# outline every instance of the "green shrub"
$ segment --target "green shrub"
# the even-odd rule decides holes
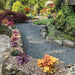
[[[6,5],[6,9],[11,10],[12,8],[11,4],[11,0],[8,0]]]
[[[75,33],[75,13],[70,14],[70,12],[68,16],[64,15],[66,14],[58,15],[57,20],[57,24],[59,25],[57,25],[61,31],[63,31],[69,34],[71,34],[75,35],[75,34],[72,33]]]
[[[12,29],[16,29],[16,27],[14,26],[12,26]]]
[[[35,18],[34,15],[30,14],[28,15],[28,19],[34,19]]]
[[[40,12],[40,6],[37,4],[36,4],[33,9],[35,10],[33,11],[38,13],[39,10]]]
[[[4,9],[5,5],[4,1],[2,0],[0,0],[0,10],[3,9]]]
[[[66,21],[65,20],[65,15],[63,14],[60,16],[59,14],[57,18],[57,22],[58,26],[57,24],[58,29],[62,30],[62,32],[65,28]]]
[[[47,17],[50,18],[48,19],[53,18],[52,14],[48,14]]]
[[[23,4],[18,1],[14,2],[12,7],[12,11],[23,13],[25,12]]]
[[[57,14],[56,19],[59,20],[63,14],[63,10],[59,10]]]
[[[73,7],[71,6],[69,6],[69,0],[65,0],[65,4],[66,5],[62,6],[62,9],[65,15],[66,16],[71,15],[69,14],[73,13]]]
[[[5,8],[9,10],[13,10],[12,9],[13,2],[15,2],[15,0],[7,0],[6,5],[6,7]]]
[[[19,51],[12,51],[10,52],[11,56],[17,56],[19,53]]]
[[[48,27],[49,34],[47,35],[49,36],[54,39],[55,39],[57,34],[56,35],[57,30],[56,30],[54,25],[51,26],[50,24]]]
[[[65,18],[66,22],[66,26],[65,31],[69,33],[70,34],[75,33],[75,14],[70,14],[72,15],[67,16],[66,20]]]
[[[48,26],[49,25],[53,25],[54,21],[54,20],[55,19],[51,18],[46,25]]]
[[[0,13],[3,13],[5,11],[1,10],[0,9]]]
[[[61,0],[54,0],[55,5],[54,9],[56,13],[61,7]]]

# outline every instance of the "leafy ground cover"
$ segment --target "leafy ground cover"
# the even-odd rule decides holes
[[[49,34],[47,35],[50,37],[56,40],[63,40],[61,39],[71,40],[75,42],[75,40],[74,36],[68,34],[64,32],[57,29],[55,23],[54,24],[54,19],[52,17],[51,19],[39,20],[34,22],[34,24],[41,25],[47,25]]]
[[[34,22],[34,24],[41,25],[46,25],[48,23],[49,19],[44,19],[46,20],[39,20]]]

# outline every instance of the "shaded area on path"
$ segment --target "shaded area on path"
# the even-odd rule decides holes
[[[65,62],[67,64],[72,64],[70,63],[75,64],[75,48],[71,48],[59,46],[54,44],[51,42],[49,42],[42,38],[41,33],[40,35],[41,26],[34,25],[32,21],[31,21],[28,23],[17,24],[16,27],[19,29],[22,36],[23,43],[25,48],[27,51],[26,51],[28,55],[29,55],[35,58],[40,59],[38,58],[43,58],[45,54],[48,54],[58,58],[60,58],[60,60]]]

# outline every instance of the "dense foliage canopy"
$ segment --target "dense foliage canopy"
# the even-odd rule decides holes
[[[0,9],[5,9],[3,8],[11,10],[12,8],[13,3],[17,1],[19,1],[25,6],[26,5],[32,8],[34,8],[32,7],[38,3],[42,9],[45,5],[46,1],[49,1],[47,0],[0,0]]]
[[[24,7],[22,3],[19,1],[15,1],[17,2],[14,2],[12,7],[12,11],[24,13]]]

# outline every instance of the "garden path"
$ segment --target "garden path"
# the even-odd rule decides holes
[[[60,58],[60,60],[65,62],[65,64],[75,64],[75,48],[71,48],[59,46],[54,44],[51,42],[49,42],[42,38],[41,33],[40,35],[41,26],[34,25],[32,21],[27,22],[29,23],[24,23],[18,24],[15,26],[19,29],[22,36],[23,44],[25,48],[27,51],[26,51],[28,55],[32,56],[32,57],[37,59],[42,58],[43,58],[45,54],[48,54],[58,58]]]

